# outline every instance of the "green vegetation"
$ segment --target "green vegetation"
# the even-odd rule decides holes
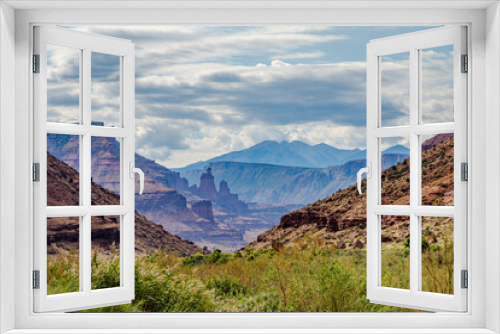
[[[372,304],[366,298],[366,254],[364,250],[343,250],[312,248],[302,250],[298,249],[264,250],[247,250],[226,255],[217,250],[208,255],[197,254],[182,259],[170,253],[162,252],[137,257],[135,270],[136,280],[136,298],[131,304],[88,310],[84,312],[391,312],[412,310]],[[78,256],[74,254],[50,255],[48,265],[49,271],[48,286],[50,294],[78,291]],[[445,285],[449,282],[451,262],[445,260],[453,245],[435,246],[429,247],[423,252],[426,268],[431,274],[425,276],[424,285],[427,291],[447,291]],[[92,264],[92,289],[119,285],[119,258],[110,254],[100,256],[94,252]],[[393,260],[382,265],[390,269],[390,274],[383,277],[383,285],[404,288],[400,282],[404,282],[410,258],[404,254],[404,246],[386,250],[393,253],[388,258]]]

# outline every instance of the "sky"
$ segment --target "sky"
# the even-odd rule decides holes
[[[246,148],[265,140],[289,141],[298,140],[311,144],[325,143],[343,149],[366,148],[366,45],[371,40],[426,29],[430,27],[357,27],[279,26],[234,27],[180,26],[120,27],[101,27],[70,27],[74,29],[131,40],[136,46],[136,152],[171,168],[177,168],[229,152]],[[78,122],[78,57],[74,50],[55,48],[48,51],[48,121]],[[453,82],[450,71],[452,48],[442,47],[423,51],[422,60],[422,105],[424,122],[452,120]],[[382,63],[382,125],[405,125],[408,120],[409,97],[408,80],[409,65],[407,55],[383,56]],[[92,53],[92,121],[101,121],[108,125],[117,125],[119,108],[119,64],[118,57]],[[386,145],[399,144],[407,145],[407,138],[393,138]]]

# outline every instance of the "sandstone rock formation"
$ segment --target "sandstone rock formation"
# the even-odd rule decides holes
[[[211,200],[226,210],[233,213],[248,213],[248,205],[242,201],[240,201],[237,194],[232,194],[228,186],[227,182],[223,180],[220,182],[219,191],[216,190],[214,177],[212,174],[212,170],[209,166],[200,178],[200,186],[198,187],[195,185],[189,189],[202,198]]]
[[[210,162],[211,172],[215,179],[220,181],[225,180],[230,185],[233,192],[239,194],[239,199],[248,203],[265,203],[275,205],[300,204],[303,206],[328,196],[340,189],[344,189],[356,182],[356,172],[367,164],[365,159],[358,159],[339,165],[326,168],[312,168],[290,167],[277,165],[234,162]],[[386,168],[405,160],[408,156],[407,154],[391,153],[385,153],[382,157],[382,168]],[[199,170],[190,170],[182,174],[192,183],[198,183],[201,174]]]
[[[158,250],[166,250],[174,252],[181,256],[188,256],[203,250],[191,242],[182,239],[165,231],[162,227],[135,212],[135,244],[136,252],[145,253],[152,253]],[[49,153],[47,153],[47,206],[65,206],[78,205],[79,189],[79,176],[78,172]],[[48,218],[47,223],[47,239],[48,253],[55,254],[67,249],[77,251],[79,246],[79,217],[62,217],[60,218]],[[97,249],[106,252],[110,251],[111,247],[118,247],[120,240],[119,229],[120,225],[119,216],[94,216],[92,220],[92,246]],[[103,205],[118,205],[120,201],[118,195],[92,182],[92,203]]]
[[[212,206],[212,202],[208,200],[203,200],[193,204],[192,207],[193,212],[197,214],[200,217],[208,220],[213,222],[214,218]]]
[[[237,195],[231,193],[229,189],[223,189],[223,196],[220,204],[212,200],[214,218],[212,221],[199,216],[192,211],[191,205],[206,198],[198,196],[196,186],[194,191],[189,189],[187,180],[176,173],[157,163],[136,153],[135,157],[136,165],[145,172],[145,186],[143,195],[135,195],[136,210],[142,215],[160,225],[167,231],[202,246],[207,246],[211,249],[218,248],[228,251],[237,249],[254,239],[256,235],[274,226],[284,211],[279,214],[275,212],[271,223],[260,216],[268,217],[267,212],[258,212],[255,216],[251,213],[240,215],[248,210],[246,204],[238,200]],[[115,138],[95,137],[92,141],[92,177],[94,182],[106,188],[107,187],[114,193],[120,191],[119,182],[120,166],[119,162],[120,150],[120,144]],[[48,134],[47,139],[47,148],[49,152],[78,171],[79,167],[79,136],[73,136],[54,134]],[[105,203],[101,192],[92,193],[93,204]],[[76,189],[80,185],[68,179]],[[138,192],[138,176],[136,182],[136,192]],[[78,201],[77,192],[74,199]],[[103,123],[94,123],[95,126]]]
[[[256,240],[243,248],[271,248],[274,243],[278,242],[287,247],[292,247],[307,236],[311,237],[314,243],[328,247],[343,249],[365,248],[366,242],[366,196],[364,190],[363,195],[358,195],[355,184],[311,205],[285,215],[281,217],[280,224],[258,236]],[[436,136],[423,143],[422,147],[426,148],[422,154],[422,204],[427,205],[453,205],[454,185],[454,161],[453,157],[454,147],[454,136]],[[409,158],[382,172],[382,198],[387,204],[400,205],[409,203]],[[409,216],[382,216],[381,221],[382,235],[381,242],[387,244],[404,242],[409,235]],[[439,217],[426,217],[423,229],[433,231],[432,235],[439,235],[448,229],[453,229],[453,218]],[[364,180],[361,187],[366,191],[366,184]]]
[[[207,168],[206,172],[201,175],[200,181],[200,185],[198,189],[198,195],[202,197],[202,198],[214,200],[217,196],[217,190],[216,190],[214,178],[211,172],[211,168]]]

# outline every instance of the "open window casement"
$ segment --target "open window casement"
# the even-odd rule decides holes
[[[367,162],[369,170],[367,176],[367,298],[373,303],[435,311],[466,311],[467,291],[462,280],[467,273],[467,241],[466,234],[467,212],[467,183],[464,175],[467,159],[466,119],[467,97],[466,28],[456,26],[439,28],[372,41],[367,45]],[[389,164],[400,163],[388,169],[384,151],[387,147],[398,143],[409,144],[409,161],[401,159]],[[388,189],[392,172],[400,179],[406,179],[409,189],[402,184],[398,194]],[[449,276],[446,281],[439,281],[435,275],[438,270],[445,270]],[[428,255],[432,251],[446,254],[437,261]],[[436,173],[443,173],[444,165],[449,171],[442,180]],[[395,263],[410,263],[396,269]]]
[[[33,77],[34,89],[34,263],[33,279],[34,312],[67,311],[128,303],[134,298],[134,171],[135,130],[134,107],[135,46],[130,41],[54,27],[38,26],[34,28]],[[120,149],[120,161],[115,161],[115,195],[105,195],[112,199],[103,204],[95,193],[97,186],[92,183],[93,169],[92,163],[93,141],[96,137],[118,141]],[[93,225],[103,223],[115,226],[109,229],[110,242],[108,252],[113,253],[115,274],[119,276],[114,285],[97,287],[93,286],[92,278],[93,256],[100,252],[93,243],[94,234]],[[72,280],[65,291],[49,291],[47,279],[50,274],[57,277],[58,273],[48,273],[48,254],[53,246],[62,249],[59,259],[73,259],[73,267],[69,268],[66,261],[58,268],[62,271],[71,271]],[[115,111],[108,108],[94,121],[94,98],[104,89],[108,89],[116,98]],[[63,150],[73,150],[72,160],[61,162],[47,152],[49,138],[66,141]],[[60,177],[68,183],[49,187],[57,190],[48,196],[48,182],[52,182],[50,163],[57,163],[64,165],[66,174]],[[49,223],[65,229],[67,239],[52,243],[48,231]],[[114,75],[115,89],[98,86],[107,80],[95,80],[114,65],[116,69]],[[64,197],[55,205],[50,201],[57,196]],[[67,248],[67,242],[79,246]],[[71,189],[67,192],[63,189],[69,184]]]

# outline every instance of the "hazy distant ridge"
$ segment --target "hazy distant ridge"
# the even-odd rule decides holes
[[[347,150],[339,149],[323,143],[315,145],[310,145],[300,141],[287,142],[285,141],[280,142],[267,140],[243,150],[235,151],[209,159],[210,160],[194,163],[183,168],[173,169],[179,172],[196,169],[203,169],[208,163],[213,162],[227,161],[249,163],[261,163],[284,166],[294,167],[323,168],[343,164],[347,162],[366,158],[366,150],[352,149],[354,150]],[[400,145],[392,146],[386,153],[408,154],[408,148]]]
[[[209,164],[216,181],[226,180],[231,188],[240,195],[240,199],[249,202],[257,202],[277,204],[307,204],[329,196],[334,193],[351,185],[355,182],[357,170],[366,166],[366,159],[359,159],[342,165],[325,168],[307,168],[282,166],[267,164],[232,162],[213,162]],[[383,154],[382,163],[382,170],[408,158],[407,154],[390,154]],[[203,170],[190,170],[181,174],[192,184],[197,183]]]

